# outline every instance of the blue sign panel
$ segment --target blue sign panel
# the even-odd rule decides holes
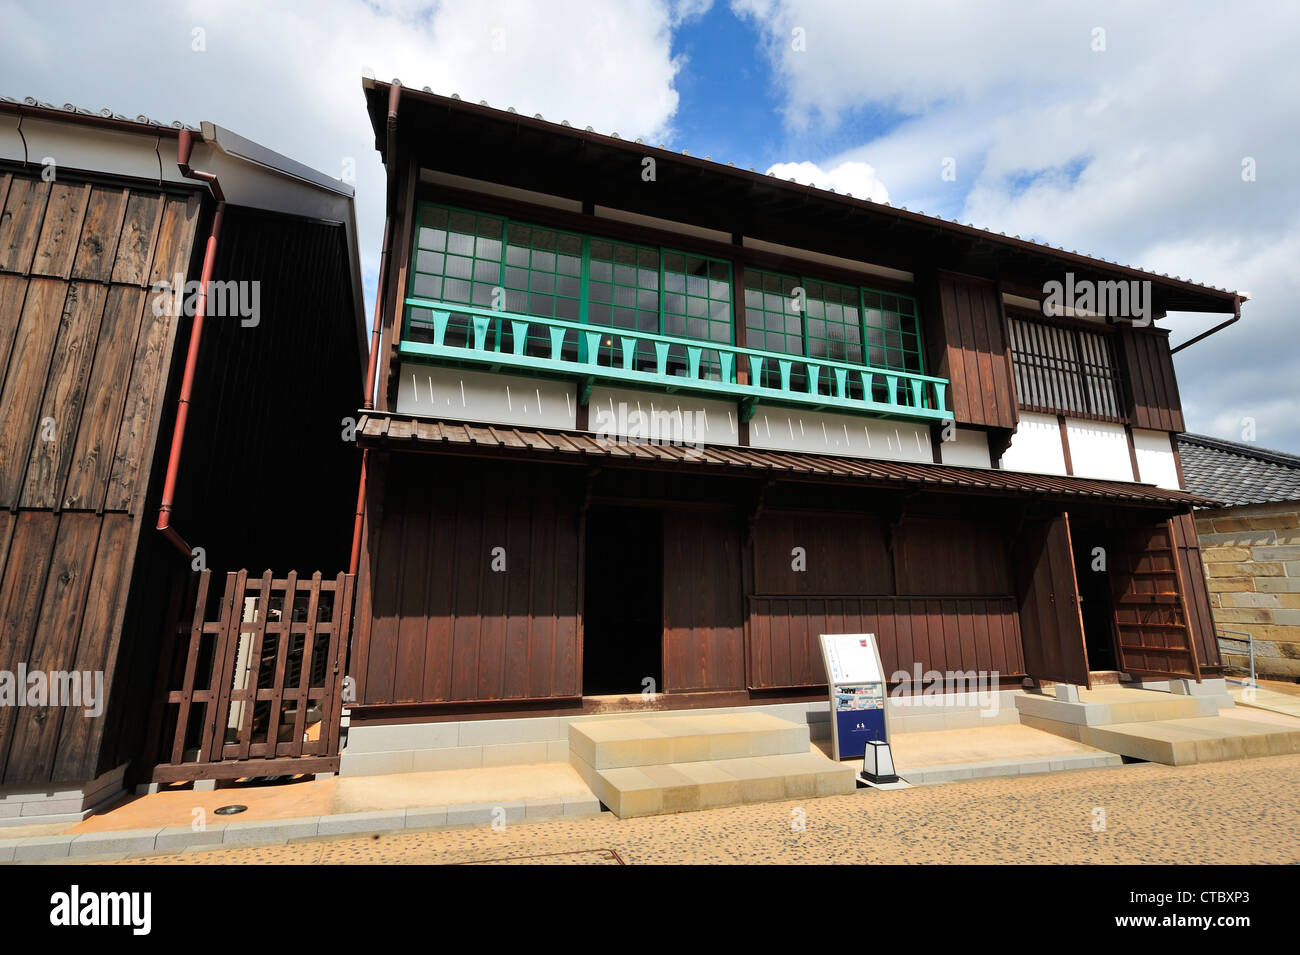
[[[864,756],[866,742],[872,740],[886,740],[884,709],[858,710],[840,711],[835,714],[839,754],[840,758]]]

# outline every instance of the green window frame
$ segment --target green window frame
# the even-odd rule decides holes
[[[515,313],[575,321],[581,319],[584,246],[584,237],[579,234],[509,220],[506,225],[505,256],[501,271],[501,285],[504,290],[503,310]]]
[[[420,202],[408,294],[418,298],[543,317],[728,345],[735,343],[732,263],[728,259],[585,234],[438,203]],[[764,351],[882,369],[924,374],[923,350],[916,298],[905,294],[758,269],[746,269],[744,290],[746,346]],[[466,317],[454,315],[447,326],[446,344],[465,345],[470,334]],[[417,341],[427,334],[431,319],[428,309],[413,308],[408,332]],[[634,362],[637,368],[655,368],[654,345],[641,341]],[[528,353],[545,354],[549,346],[543,328],[531,329]],[[675,343],[668,351],[669,371],[686,368],[685,347]],[[615,361],[616,336],[606,336],[601,343],[601,364]],[[780,388],[779,369],[771,362],[764,364],[762,385]],[[707,377],[720,378],[717,359],[706,353],[702,370]],[[792,369],[792,385],[803,388],[806,374],[801,364]],[[493,301],[496,288],[504,289],[503,301]],[[493,348],[511,347],[508,342],[496,341]],[[803,288],[802,309],[795,290]]]
[[[924,373],[923,351],[920,333],[920,324],[915,299],[907,295],[863,287],[862,292],[862,310],[866,335],[867,353],[872,364],[885,369]]]
[[[726,344],[734,344],[731,264],[729,260],[564,230],[441,204],[421,202],[419,208],[408,294],[433,301],[493,308],[493,288],[503,288],[503,300],[497,304],[503,311]],[[464,345],[469,323],[454,315],[448,325],[447,344]],[[636,367],[654,367],[654,346],[643,341],[637,348]],[[421,338],[428,323],[427,309],[413,309],[411,327],[416,338]],[[543,329],[530,332],[529,353],[547,348]],[[674,345],[669,354],[669,365],[685,367],[685,349]],[[601,343],[602,361],[609,355],[615,343],[611,336]],[[713,378],[721,371],[706,359]]]
[[[860,307],[861,290],[857,287],[819,280],[805,279],[805,322],[806,348],[808,357],[859,365],[865,364],[862,317]]]

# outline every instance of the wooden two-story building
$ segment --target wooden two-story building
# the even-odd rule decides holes
[[[1184,428],[1164,314],[1173,311],[1239,313],[1241,295],[582,128],[382,82],[365,81],[365,99],[389,180],[370,405],[359,425],[366,461],[358,530],[356,627],[349,668],[357,689],[344,767],[369,772],[475,763],[466,740],[505,746],[498,759],[544,758],[548,719],[613,709],[716,707],[825,700],[818,633],[875,632],[888,674],[976,671],[1006,690],[1043,680],[1089,685],[1098,670],[1154,681],[1213,678],[1220,664],[1190,510],[1171,436]],[[1143,294],[1144,313],[1071,296],[1064,309],[1043,308],[1052,285]]]

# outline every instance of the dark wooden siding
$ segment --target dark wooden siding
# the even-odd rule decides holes
[[[1068,515],[1062,514],[1054,518],[1028,520],[1017,544],[1018,591],[1020,595],[1020,620],[1026,672],[1037,679],[1091,685],[1074,567]]]
[[[1015,593],[1015,584],[1007,544],[1006,531],[1003,527],[971,521],[933,518],[909,517],[901,522],[896,532],[894,546],[898,582],[897,593],[907,595],[986,595],[1007,596]]]
[[[1127,388],[1128,416],[1133,427],[1154,430],[1181,432],[1185,427],[1167,330],[1122,328],[1119,338],[1119,358]]]
[[[1222,665],[1203,564],[1193,514],[1186,513],[1174,516],[1171,521],[1182,572],[1182,581],[1186,588],[1184,596],[1198,659],[1203,675],[1208,670],[1217,672]]]
[[[664,634],[664,682],[666,691],[743,689],[744,683],[744,618],[740,526],[736,515],[730,511],[714,512],[667,511],[664,516]]]
[[[923,281],[930,287],[922,292],[923,318],[931,373],[951,380],[949,406],[958,425],[1014,429],[1017,422],[1016,402],[1000,297],[996,284],[973,278],[940,272]]]
[[[212,316],[205,322],[173,519],[189,544],[205,547],[207,566],[219,574],[246,567],[256,573],[269,568],[281,576],[294,569],[305,577],[318,570],[328,578],[347,570],[360,462],[354,443],[345,437],[344,418],[356,418],[363,391],[345,231],[340,225],[228,205],[213,272],[214,280],[258,285],[257,323],[245,325],[240,317]],[[286,519],[295,523],[294,533],[284,533]]]
[[[753,541],[754,565],[754,592],[761,594],[888,594],[894,592],[893,571],[880,518],[869,514],[770,511],[765,513],[755,527]],[[793,568],[795,547],[802,548],[807,570],[798,571]]]
[[[152,283],[188,272],[201,207],[197,196],[74,182],[46,182],[24,173],[0,173],[0,494],[0,614],[0,668],[13,669],[22,661],[31,669],[104,671],[106,687],[113,685],[131,574],[160,427],[176,326],[169,297],[155,305]],[[84,780],[105,769],[100,751],[106,721],[62,708],[0,709],[0,782],[19,785]]]
[[[468,702],[565,698],[581,695],[579,608],[579,500],[583,481],[568,468],[514,467],[396,455],[373,490],[368,507],[367,546],[369,561],[363,569],[363,587],[369,591],[358,607],[359,622],[351,667],[357,678],[360,704]],[[492,571],[492,551],[505,548],[506,572]]]
[[[1127,672],[1149,676],[1199,677],[1194,632],[1190,623],[1192,615],[1185,600],[1184,565],[1188,555],[1181,555],[1171,521],[1161,521],[1125,529],[1120,546],[1112,557],[1110,571],[1115,611],[1116,634],[1121,668]]]
[[[978,598],[816,597],[754,596],[750,602],[750,687],[762,689],[825,685],[826,679],[818,642],[820,633],[876,633],[887,678],[900,670],[912,675],[918,663],[922,671],[997,670],[1003,677],[1024,674],[1015,599],[1008,597]]]
[[[882,517],[868,513],[765,512],[756,524],[753,541],[754,589],[748,604],[749,687],[759,689],[821,685],[825,680],[817,637],[827,632],[874,632],[878,635],[884,665],[889,673],[920,665],[923,670],[996,670],[1005,675],[1023,674],[1019,633],[1005,538],[997,528],[967,521],[908,516],[894,530],[892,555]],[[806,550],[807,571],[793,571],[791,550],[798,545]]]

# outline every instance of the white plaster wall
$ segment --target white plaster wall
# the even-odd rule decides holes
[[[589,430],[600,435],[623,435],[656,443],[738,445],[738,412],[735,403],[691,396],[602,386],[593,386],[589,403]]]
[[[1122,425],[1071,419],[1066,418],[1066,426],[1074,476],[1132,482],[1134,478],[1126,431]]]
[[[1181,489],[1174,454],[1169,433],[1160,431],[1148,431],[1134,429],[1133,435],[1138,463],[1140,481],[1169,489]]]
[[[912,423],[759,405],[749,426],[750,447],[776,450],[793,451],[932,463],[933,457],[929,427]]]
[[[461,420],[558,429],[576,428],[576,394],[573,384],[560,381],[444,367],[408,362],[402,364],[396,406],[397,413]]]
[[[1002,458],[1002,468],[1006,470],[1066,475],[1064,452],[1060,437],[1059,423],[1054,416],[1021,412],[1017,429],[1008,448]]]
[[[991,468],[991,459],[987,433],[979,430],[958,428],[954,430],[952,440],[941,442],[939,447],[942,463],[967,467]]]

